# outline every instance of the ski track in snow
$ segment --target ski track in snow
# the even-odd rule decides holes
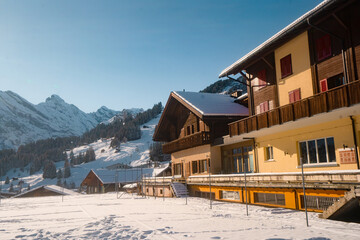
[[[309,213],[309,219],[310,227],[306,227],[305,216],[303,212],[279,208],[269,208],[249,205],[249,216],[246,216],[245,205],[241,204],[221,202],[213,202],[213,209],[209,209],[209,200],[189,197],[187,206],[184,199],[178,198],[146,198],[136,195],[126,194],[118,199],[116,193],[106,194],[65,196],[62,202],[62,197],[51,197],[3,199],[0,206],[0,239],[133,239],[270,239],[310,239],[314,240],[335,239],[359,239],[360,231],[360,225],[355,223],[348,223],[321,219],[317,218],[318,213]]]

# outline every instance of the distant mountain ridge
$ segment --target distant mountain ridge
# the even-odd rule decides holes
[[[59,95],[53,95],[45,100],[46,101],[36,105],[29,102],[17,94],[11,91],[0,91],[0,149],[15,148],[23,144],[42,139],[59,137],[74,136],[78,136],[98,125],[99,123],[107,121],[122,112],[118,111],[112,110],[104,106],[100,108],[95,112],[91,113],[86,113],[82,111],[74,105],[66,103]]]
[[[211,84],[199,92],[210,93],[230,94],[233,92],[237,90],[241,89],[243,94],[247,92],[247,88],[246,85],[239,83],[230,79],[225,79],[227,80],[219,80],[212,84]],[[245,82],[245,80],[241,80],[244,82]]]

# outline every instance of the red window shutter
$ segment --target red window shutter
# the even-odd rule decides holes
[[[290,54],[286,56],[281,59],[280,58],[281,74],[282,78],[284,78],[292,74],[292,67],[291,58],[291,54]]]
[[[260,103],[260,113],[263,113],[269,110],[269,102],[267,101]]]
[[[332,52],[331,43],[331,38],[329,34],[328,34],[316,40],[316,43],[317,57],[319,61],[324,59],[330,56],[331,56]]]
[[[269,109],[269,104],[267,100],[265,103],[264,101],[264,112],[268,111]]]
[[[300,92],[300,88],[295,90],[294,91],[294,101],[299,101],[301,98]]]
[[[327,79],[324,79],[320,81],[320,91],[323,92],[328,90],[328,88]]]
[[[266,70],[264,69],[259,72],[258,73],[258,77],[257,75],[259,82],[258,84],[261,86],[264,85],[265,87],[266,83]]]
[[[292,91],[288,93],[289,95],[289,103],[293,103],[295,100],[295,96],[294,91]]]

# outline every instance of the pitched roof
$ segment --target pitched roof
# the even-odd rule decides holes
[[[137,182],[141,181],[143,175],[144,176],[153,176],[161,174],[162,172],[168,168],[168,166],[161,168],[138,168],[128,169],[108,170],[104,169],[96,170],[91,170],[99,179],[103,184],[111,184],[116,182],[121,183],[130,183]]]
[[[225,69],[219,74],[219,78],[229,76],[227,75],[235,74],[251,61],[253,61],[256,56],[260,54],[267,49],[270,48],[280,40],[285,37],[307,26],[307,18],[313,17],[322,12],[327,8],[336,4],[334,3],[338,3],[347,2],[344,0],[325,0],[319,4],[314,8],[307,12],[297,19],[284,28],[267,40],[254,49],[234,63]]]
[[[193,92],[177,91],[172,93],[178,97],[195,110],[199,113],[204,116],[248,116],[249,112],[248,108],[244,106],[234,102],[235,99],[229,96],[224,94],[205,93]]]
[[[40,186],[29,190],[19,194],[13,197],[16,198],[24,195],[35,191],[39,189],[43,188],[50,191],[57,193],[60,195],[78,195],[78,193],[68,189],[55,185],[43,185],[45,186]]]

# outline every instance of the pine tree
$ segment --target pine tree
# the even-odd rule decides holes
[[[7,175],[5,182],[5,184],[9,184],[10,181],[8,176]]]
[[[44,167],[43,172],[43,178],[48,178],[52,179],[56,177],[56,167],[53,161],[47,161],[47,162]]]
[[[57,179],[61,179],[63,176],[61,169],[59,168],[56,175],[57,175]]]
[[[9,192],[13,192],[14,191],[13,184],[14,183],[11,183],[9,188]]]
[[[71,176],[70,165],[68,159],[66,159],[64,165],[64,178],[67,178]]]
[[[27,188],[27,191],[31,190],[30,189],[30,183]]]
[[[75,156],[72,150],[70,153],[70,163],[72,166],[77,164],[74,162],[76,162],[75,159],[76,161]]]

